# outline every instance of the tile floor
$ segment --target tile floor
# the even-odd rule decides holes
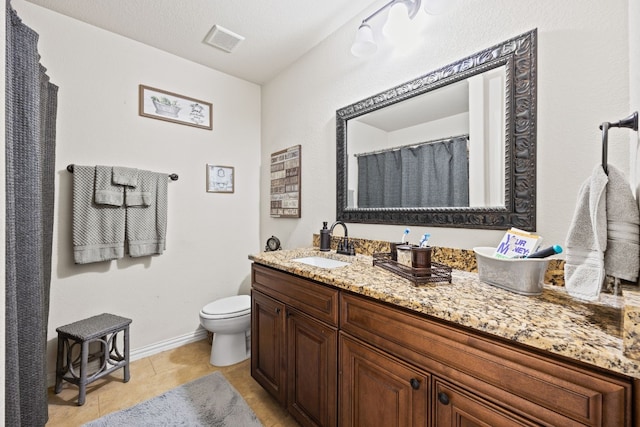
[[[123,383],[123,371],[119,370],[90,384],[87,388],[86,403],[82,406],[77,406],[78,387],[63,381],[63,390],[57,395],[53,392],[53,388],[49,388],[49,420],[46,427],[76,427],[112,412],[124,409],[161,394],[180,385],[219,370],[243,397],[256,414],[265,427],[299,427],[296,422],[250,375],[250,359],[228,367],[217,368],[209,365],[210,345],[206,339],[132,362],[130,366],[131,378],[128,383]]]

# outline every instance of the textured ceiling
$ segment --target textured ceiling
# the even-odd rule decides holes
[[[279,0],[275,1],[247,0],[27,0],[33,3],[49,9],[228,74],[259,84],[267,82],[348,21],[357,16],[366,17],[365,9],[380,1],[370,0]],[[202,42],[215,23],[245,38],[231,54],[210,46]]]

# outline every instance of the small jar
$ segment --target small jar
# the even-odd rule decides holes
[[[408,267],[412,267],[412,246],[408,244],[404,244],[402,245],[396,246],[397,260],[398,263],[404,265]]]
[[[411,247],[411,264],[413,268],[431,268],[431,263],[432,247],[429,246],[425,247]]]

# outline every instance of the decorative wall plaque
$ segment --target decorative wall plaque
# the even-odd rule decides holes
[[[301,181],[301,146],[297,145],[281,151],[276,152],[271,155],[270,172],[271,191],[270,206],[270,216],[276,218],[301,218],[301,201],[300,197]]]

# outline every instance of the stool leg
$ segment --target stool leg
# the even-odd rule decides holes
[[[103,365],[104,367],[105,368],[100,370],[105,370],[108,368],[105,362],[109,357],[109,353],[108,336],[106,336],[106,335],[101,337],[101,338],[104,343],[105,344],[101,343],[101,347],[102,351],[101,350],[100,364],[101,368]]]
[[[89,341],[83,341],[81,347],[81,361],[80,372],[79,389],[78,406],[82,406],[85,402],[86,392],[88,363]]]
[[[62,370],[64,362],[63,358],[64,356],[64,341],[67,340],[59,335],[58,336],[57,350],[56,371],[56,381],[54,390],[56,394],[60,393],[62,388],[62,378],[64,374]]]
[[[124,330],[124,356],[125,360],[124,371],[124,383],[128,382],[130,379],[129,355],[130,351],[129,334],[129,326],[126,326]]]

